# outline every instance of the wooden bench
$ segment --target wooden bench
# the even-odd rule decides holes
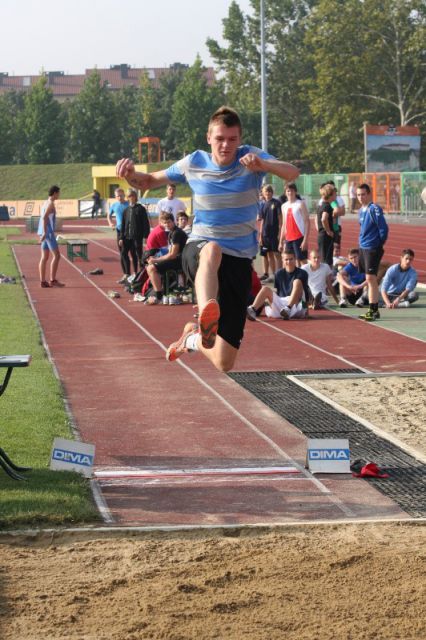
[[[84,240],[67,240],[67,256],[70,261],[73,262],[75,258],[80,258],[88,262],[88,241]]]
[[[0,397],[4,393],[7,387],[14,368],[17,367],[27,367],[30,363],[31,359],[31,355],[14,355],[10,356],[0,356],[0,368],[7,368],[6,374],[2,384],[0,384]],[[30,470],[30,467],[22,467],[13,463],[4,450],[0,446],[0,465],[10,477],[16,480],[23,480],[26,478],[17,472]]]

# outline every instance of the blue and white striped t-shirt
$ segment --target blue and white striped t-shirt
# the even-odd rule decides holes
[[[193,200],[194,218],[188,242],[197,241],[201,239],[215,241],[221,246],[223,253],[234,256],[253,259],[257,252],[257,232],[256,219],[258,211],[258,195],[265,172],[254,173],[240,164],[239,159],[248,153],[253,153],[264,159],[274,159],[274,157],[258,148],[247,145],[238,148],[235,161],[231,165],[224,167],[219,166],[212,161],[211,154],[201,150],[196,151],[166,169],[166,175],[171,182],[188,183],[194,193]]]

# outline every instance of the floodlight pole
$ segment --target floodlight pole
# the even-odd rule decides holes
[[[261,126],[262,148],[266,152],[268,149],[267,113],[266,98],[266,64],[265,60],[266,56],[265,47],[265,27],[264,10],[265,0],[261,0],[260,5],[260,16],[261,38]]]

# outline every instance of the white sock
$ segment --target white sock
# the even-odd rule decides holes
[[[198,339],[200,334],[197,331],[196,333],[190,334],[186,340],[185,344],[186,348],[190,351],[197,351],[199,350],[198,345]]]

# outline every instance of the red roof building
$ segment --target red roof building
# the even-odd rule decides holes
[[[180,69],[185,69],[189,67],[180,63],[176,63],[166,68],[134,68],[127,64],[112,65],[109,69],[86,69],[85,74],[77,75],[68,75],[61,71],[53,71],[44,73],[48,81],[47,86],[52,90],[54,98],[60,102],[70,99],[78,95],[89,75],[95,71],[99,73],[101,79],[111,91],[116,91],[128,86],[134,86],[139,87],[143,74],[147,74],[155,88],[159,87],[159,82],[162,76],[172,73]],[[0,72],[0,95],[12,90],[23,91],[29,91],[33,85],[37,83],[42,75],[16,76],[11,76],[6,72]],[[208,86],[212,85],[215,80],[214,70],[210,67],[205,70],[205,75]]]

